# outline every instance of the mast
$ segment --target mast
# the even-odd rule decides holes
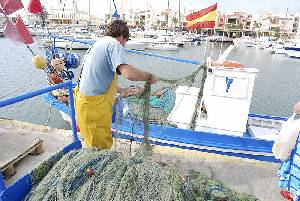
[[[109,0],[109,22],[113,21],[112,20],[112,16],[111,7],[111,1],[113,0]]]
[[[168,6],[167,10],[168,8],[167,13],[167,28],[169,28],[169,25],[168,27],[169,23],[169,10],[170,12],[169,7],[169,0],[168,1]]]
[[[181,11],[180,4],[180,0],[179,1],[179,9],[178,16],[179,14],[178,18],[179,26],[179,30],[181,30]]]
[[[90,10],[91,12],[90,8],[91,10],[90,5],[90,0],[88,0],[88,18],[89,16],[88,23],[88,31],[90,36],[91,34],[91,13]]]

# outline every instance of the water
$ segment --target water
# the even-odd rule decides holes
[[[254,67],[259,69],[258,77],[256,77],[250,112],[255,113],[289,117],[292,112],[294,104],[300,100],[300,60],[295,59],[291,59],[284,55],[273,55],[266,51],[260,49],[250,48],[235,48],[227,58],[243,62],[248,67]],[[31,54],[24,44],[16,45],[4,38],[0,38],[0,74],[1,78],[0,91],[0,100],[11,98],[24,93],[43,88],[46,86],[45,75],[43,71],[34,68],[31,61]],[[44,100],[43,96],[40,96],[9,106],[0,109],[0,117],[15,119],[37,124],[45,124],[48,118],[49,106]],[[157,58],[138,55],[128,53],[128,59],[130,63],[139,68],[147,70],[167,78],[178,78],[193,72],[198,67],[193,65],[164,60]],[[192,46],[180,48],[178,52],[167,52],[151,51],[161,54],[180,58],[203,61],[204,53],[204,44],[200,46]],[[52,109],[48,126],[59,128],[70,128],[62,119],[58,111]],[[219,54],[225,50],[228,45],[223,45],[210,43],[206,55],[216,59]],[[121,77],[119,81],[121,86],[128,86],[135,84],[142,86],[143,82],[137,83],[133,83],[128,81]],[[30,45],[35,53],[43,54],[43,50],[39,48],[37,44]],[[85,51],[79,51],[80,55],[84,55]]]

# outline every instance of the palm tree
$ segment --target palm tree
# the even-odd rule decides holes
[[[172,24],[174,24],[174,28],[175,28],[177,23],[178,23],[178,19],[175,17],[173,17],[172,20]]]
[[[43,7],[42,5],[43,11],[42,13],[38,13],[37,15],[41,20],[41,25],[43,29],[45,27],[47,22],[46,22],[48,18],[48,13],[44,5]]]
[[[257,37],[258,37],[260,29],[262,25],[262,24],[257,22],[256,20],[253,25],[253,30],[256,31],[257,35]]]
[[[279,38],[280,37],[280,33],[281,31],[280,27],[272,27],[271,29],[274,33],[275,37]]]

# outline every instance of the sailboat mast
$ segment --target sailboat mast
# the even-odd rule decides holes
[[[91,33],[91,14],[90,10],[91,12],[90,7],[90,0],[88,0],[88,15],[89,19],[88,20],[88,28],[89,36]]]
[[[112,16],[111,7],[111,1],[113,0],[109,0],[109,22],[113,21],[112,20]]]
[[[169,0],[168,0],[168,4],[167,7],[168,5],[167,12],[167,28],[169,28],[169,25],[168,27],[169,23],[169,14],[170,10],[169,5]]]
[[[179,6],[178,19],[179,26],[179,30],[181,30],[181,11],[180,4],[180,0],[179,1]]]

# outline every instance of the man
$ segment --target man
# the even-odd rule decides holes
[[[109,24],[105,32],[105,36],[97,41],[85,56],[83,64],[83,69],[79,86],[75,92],[75,107],[78,124],[86,146],[89,147],[95,147],[103,149],[110,149],[112,145],[113,141],[111,133],[112,109],[117,89],[120,93],[122,89],[117,87],[117,83],[118,75],[123,75],[126,79],[134,81],[148,81],[151,85],[158,81],[158,77],[148,72],[136,68],[128,64],[125,58],[124,46],[129,37],[129,30],[126,22],[119,20],[115,20]]]

